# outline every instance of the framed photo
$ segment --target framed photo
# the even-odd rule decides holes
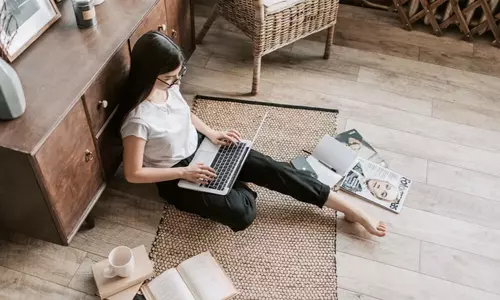
[[[53,0],[0,0],[0,47],[2,51],[3,58],[10,62],[13,61],[48,28],[57,20],[62,17]]]

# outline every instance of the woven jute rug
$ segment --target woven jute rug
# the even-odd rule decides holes
[[[257,216],[253,224],[244,231],[235,233],[226,227],[198,216],[176,210],[173,206],[166,205],[164,213],[150,255],[155,267],[155,276],[175,266],[187,258],[209,250],[225,270],[241,293],[236,299],[305,300],[337,299],[336,264],[335,258],[336,248],[336,216],[334,211],[329,209],[320,209],[312,205],[299,202],[287,196],[251,185],[258,194],[257,203]],[[304,154],[303,149],[312,150],[324,134],[335,134],[337,110],[331,110],[253,102],[197,96],[193,105],[193,112],[214,129],[238,129],[246,139],[252,139],[264,115],[268,111],[268,116],[256,140],[254,148],[278,160],[287,162],[296,157]]]

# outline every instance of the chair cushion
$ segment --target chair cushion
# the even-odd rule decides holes
[[[303,0],[263,0],[263,5],[267,13],[274,13],[290,7],[296,5],[296,4],[305,1]]]

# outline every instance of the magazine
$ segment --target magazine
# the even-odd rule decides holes
[[[344,144],[352,150],[356,152],[358,156],[362,158],[383,166],[388,167],[386,162],[377,152],[361,135],[356,129],[352,129],[339,134],[334,138]]]
[[[351,193],[374,203],[397,213],[401,211],[404,199],[405,199],[412,181],[410,179],[379,165],[359,157],[358,157],[355,164],[344,177],[340,184],[340,188],[345,191]]]
[[[331,187],[336,186],[345,191],[353,194],[396,213],[401,211],[404,201],[408,193],[412,180],[378,164],[360,157],[352,150],[331,136],[325,135],[320,141],[312,153],[307,160],[318,176],[318,180]]]

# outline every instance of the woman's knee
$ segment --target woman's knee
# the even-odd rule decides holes
[[[252,149],[249,154],[246,161],[253,165],[266,166],[272,165],[276,163],[276,161],[274,160],[269,156]]]
[[[229,196],[233,198],[228,202],[231,202],[231,215],[228,226],[235,232],[243,230],[247,228],[252,224],[255,219],[256,215],[256,200],[255,202],[256,195],[253,191],[249,190],[240,190],[232,192]]]

